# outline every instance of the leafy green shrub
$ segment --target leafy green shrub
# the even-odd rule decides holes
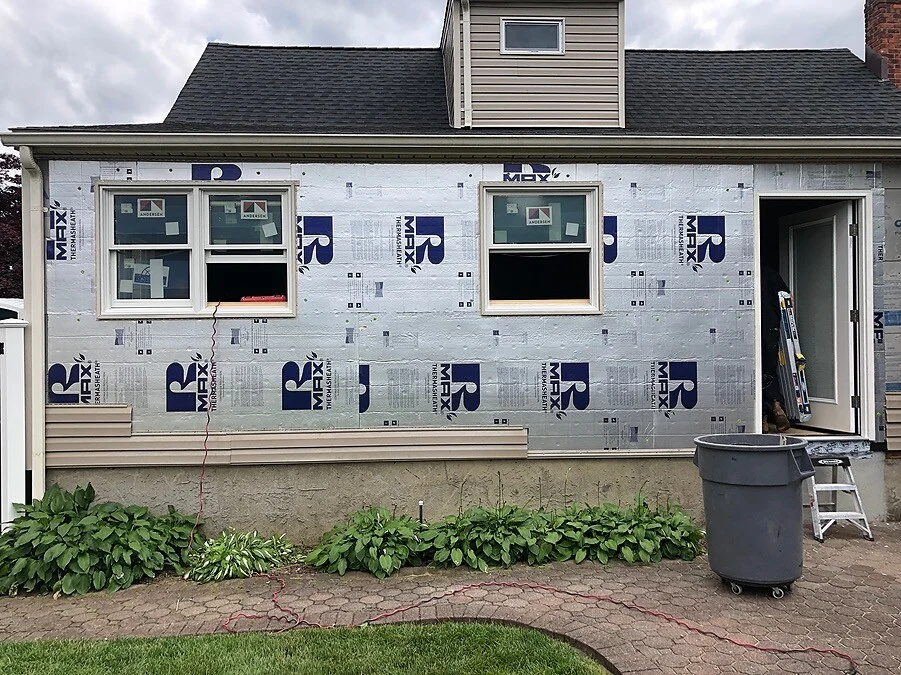
[[[422,524],[408,516],[395,516],[382,508],[373,508],[355,512],[347,523],[339,525],[324,535],[317,546],[306,557],[306,562],[317,568],[342,575],[349,570],[368,571],[380,578],[385,578],[404,565],[418,565],[421,561],[418,550],[420,546],[420,534],[424,528]]]
[[[258,573],[266,573],[274,567],[280,567],[294,561],[297,555],[293,546],[284,535],[264,539],[255,532],[237,532],[233,530],[226,530],[214,539],[209,539],[190,553],[188,561],[189,568],[184,578],[201,582],[218,581],[231,578],[246,578]]]
[[[48,488],[43,498],[21,508],[24,512],[0,538],[0,594],[16,594],[18,590],[85,594],[92,589],[119,590],[146,578],[151,578],[168,566],[181,574],[187,559],[187,541],[194,523],[194,517],[181,514],[170,507],[167,516],[155,517],[147,508],[110,503],[92,505],[96,493],[90,484],[70,494],[53,485]]]
[[[525,559],[529,547],[537,545],[536,530],[543,534],[546,515],[542,512],[531,511],[513,506],[503,506],[497,509],[481,508],[472,508],[457,516],[450,516],[431,526],[421,535],[424,545],[419,549],[438,566],[459,566],[464,563],[472,568],[487,571],[489,566],[507,566]]]

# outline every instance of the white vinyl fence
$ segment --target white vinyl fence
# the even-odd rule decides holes
[[[24,330],[28,323],[17,319],[0,320],[0,529],[5,529],[15,516],[13,504],[25,502],[26,461],[25,428],[25,385]]]

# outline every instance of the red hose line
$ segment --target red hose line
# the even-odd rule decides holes
[[[212,400],[206,405],[206,414],[204,428],[204,435],[202,447],[203,453],[201,468],[199,475],[198,504],[198,509],[194,524],[190,532],[186,550],[190,553],[194,542],[194,538],[202,517],[204,504],[203,495],[204,482],[209,451],[208,447],[210,432],[212,405]],[[214,369],[218,318],[217,313],[221,303],[216,302],[213,313],[210,354],[210,367],[211,377],[215,377]],[[211,389],[215,384],[211,382]]]
[[[848,675],[857,674],[857,664],[851,655],[831,648],[811,647],[792,648],[748,643],[694,625],[685,620],[663,612],[606,596],[571,591],[552,586],[530,582],[510,581],[486,581],[450,589],[398,608],[380,613],[365,621],[347,627],[362,627],[417,608],[429,603],[465,593],[470,590],[492,588],[516,588],[546,592],[611,604],[675,624],[686,630],[743,648],[762,652],[784,654],[813,654],[833,656],[847,661],[849,665]],[[272,594],[272,603],[283,615],[237,613],[228,618],[221,626],[230,633],[238,632],[232,625],[238,619],[294,621],[276,632],[282,632],[302,626],[326,628],[322,625],[304,620],[297,612],[282,605],[279,599],[280,593],[286,589],[286,582],[278,576],[267,574],[259,575],[279,584],[279,588]]]

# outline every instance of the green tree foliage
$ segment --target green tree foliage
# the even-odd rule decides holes
[[[23,270],[22,265],[21,207],[21,166],[18,156],[3,152],[0,156],[0,297],[22,297]]]

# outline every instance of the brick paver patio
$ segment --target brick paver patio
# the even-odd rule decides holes
[[[303,569],[284,574],[287,587],[280,599],[313,623],[353,625],[377,614],[462,585],[484,581],[525,581],[557,586],[571,591],[605,595],[682,617],[693,624],[746,642],[794,647],[814,645],[850,652],[865,675],[901,673],[901,525],[882,525],[875,527],[876,543],[869,543],[847,530],[831,531],[824,545],[805,540],[805,573],[787,597],[777,601],[764,592],[734,596],[709,569],[705,557],[692,563],[670,562],[649,566],[555,564],[536,568],[520,567],[483,574],[466,570],[408,569],[383,582],[357,572],[338,577]],[[746,650],[617,606],[519,588],[479,588],[416,609],[386,620],[479,619],[516,622],[567,636],[599,652],[621,673],[680,673],[700,675],[707,673],[843,673],[848,665],[840,658],[810,654],[789,656]],[[221,624],[234,612],[270,612],[270,594],[277,586],[263,577],[201,586],[171,577],[113,594],[99,593],[79,598],[24,597],[0,598],[0,635],[3,639],[94,638],[204,634],[223,631]],[[239,630],[267,628],[266,621],[238,622]]]

